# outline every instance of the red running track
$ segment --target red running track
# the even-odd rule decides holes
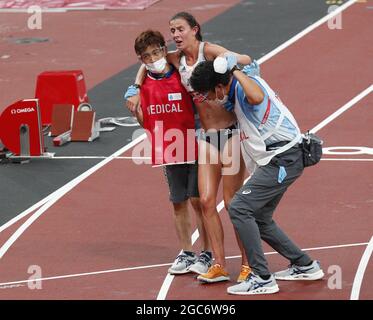
[[[167,273],[167,268],[179,251],[173,226],[171,208],[167,198],[167,189],[161,170],[133,164],[130,160],[112,160],[64,196],[29,227],[5,254],[0,263],[0,299],[156,299]],[[324,280],[316,282],[280,282],[280,294],[255,297],[240,297],[226,295],[226,288],[230,283],[207,285],[199,284],[192,275],[175,277],[167,293],[166,299],[349,299],[357,270],[366,246],[373,234],[372,161],[373,155],[364,155],[365,161],[322,161],[317,167],[309,168],[288,192],[275,214],[275,219],[302,248],[319,248],[309,253],[321,261],[326,275]],[[343,12],[343,30],[329,30],[324,24],[263,64],[263,75],[295,114],[303,131],[312,128],[371,85],[373,68],[369,54],[372,50],[371,37],[372,16],[364,4],[356,4]],[[325,140],[325,147],[344,146],[363,146],[372,148],[371,127],[373,97],[371,93],[318,132]],[[120,271],[42,281],[42,290],[30,290],[25,283],[3,285],[13,281],[27,280],[30,275],[27,271],[30,265],[40,265],[43,278],[115,269],[127,269]],[[226,235],[226,253],[228,257],[238,255],[231,224],[224,211],[222,217]],[[360,293],[360,299],[373,299],[372,262],[366,269]],[[335,265],[342,269],[342,289],[331,290],[329,280]],[[267,256],[272,271],[284,268],[287,262],[276,253]],[[239,258],[228,258],[228,268],[233,279],[238,275]],[[324,158],[342,158],[338,155]],[[272,251],[266,245],[265,252]],[[329,248],[349,244],[354,245]]]

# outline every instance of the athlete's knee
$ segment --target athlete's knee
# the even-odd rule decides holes
[[[200,197],[200,202],[202,210],[202,214],[205,216],[209,216],[212,212],[215,214],[216,208],[216,197],[208,195],[204,195]]]

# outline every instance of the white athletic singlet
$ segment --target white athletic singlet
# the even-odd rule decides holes
[[[196,62],[194,65],[190,66],[187,65],[186,60],[184,55],[181,56],[180,60],[179,73],[181,77],[181,81],[185,88],[188,92],[192,92],[194,91],[190,84],[190,80],[192,73],[194,69],[198,63],[206,60],[204,56],[204,42],[200,42],[199,49],[198,57]]]

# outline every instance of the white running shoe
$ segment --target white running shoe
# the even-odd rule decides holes
[[[197,256],[193,253],[192,257],[184,252],[183,252],[179,255],[178,255],[171,267],[168,269],[168,273],[173,275],[176,274],[184,274],[190,272],[189,267],[194,264],[197,260]]]
[[[189,271],[193,272],[200,275],[201,274],[207,273],[208,270],[212,263],[212,256],[211,252],[206,251],[202,251],[198,258],[198,259],[194,264],[189,267]]]
[[[252,272],[251,272],[245,281],[233,286],[227,288],[227,293],[235,295],[247,295],[268,294],[272,294],[278,292],[279,288],[272,274],[268,280],[263,280],[260,276],[256,275]]]
[[[324,275],[323,271],[320,266],[320,262],[316,260],[314,260],[311,265],[307,266],[303,266],[291,265],[285,270],[274,273],[274,275],[275,279],[280,280],[288,280],[292,281],[297,280],[317,280],[322,279]]]

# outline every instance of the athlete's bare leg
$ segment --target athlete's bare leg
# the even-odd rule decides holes
[[[200,200],[200,198],[198,198],[192,197],[194,198],[190,198],[190,202],[194,210],[196,215],[196,219],[197,229],[198,229],[201,241],[202,250],[207,251],[211,251],[210,243],[206,228],[203,222],[203,217],[202,208]]]
[[[219,185],[221,178],[221,164],[219,160],[218,150],[210,144],[203,140],[199,140],[199,156],[198,181],[201,204],[202,205],[203,219],[210,241],[213,253],[215,258],[215,262],[225,267],[224,235],[223,228],[219,215],[216,209],[217,195]]]

